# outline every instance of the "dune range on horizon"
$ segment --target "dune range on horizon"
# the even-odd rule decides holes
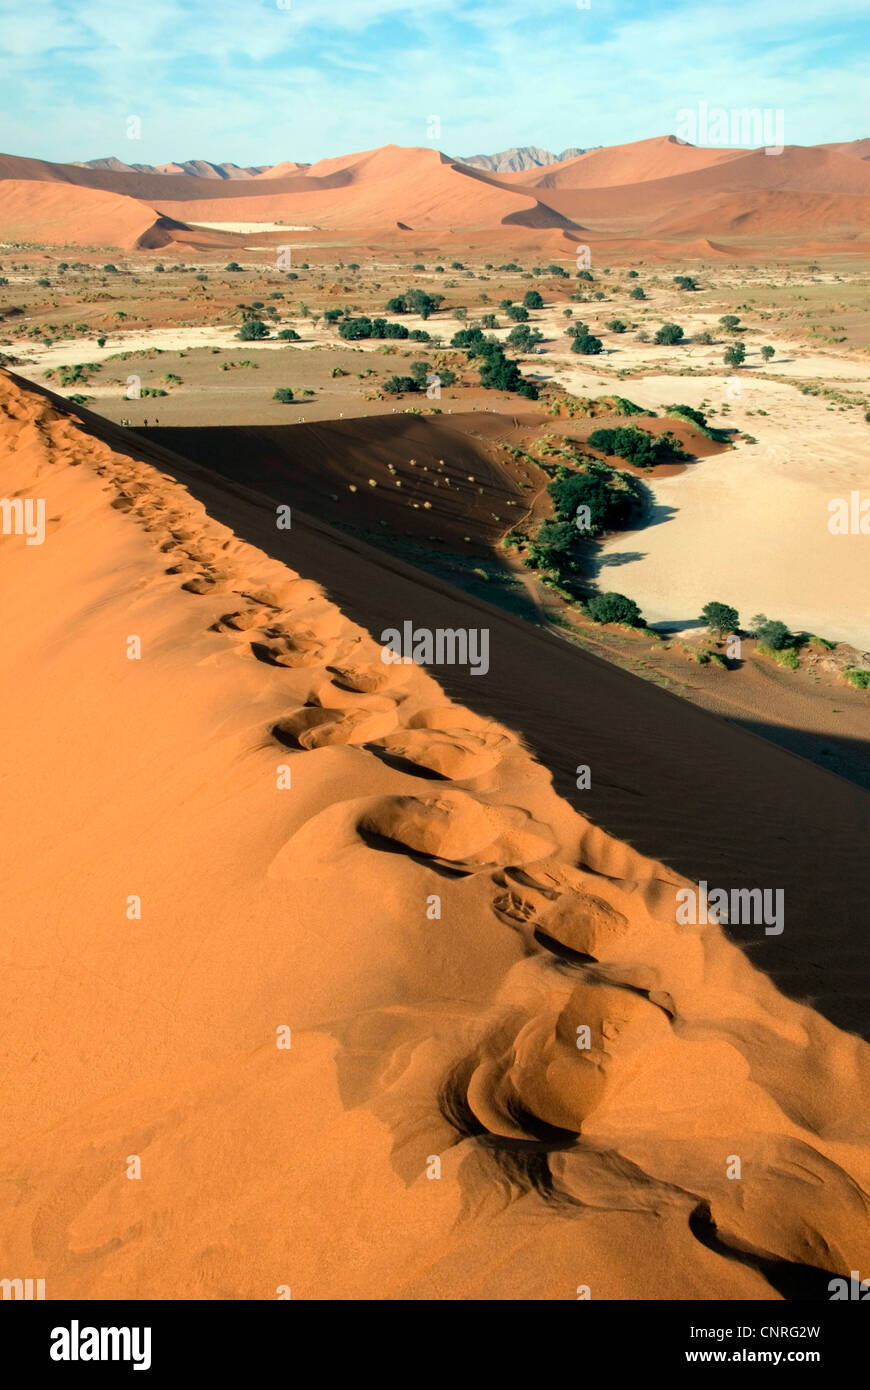
[[[866,253],[870,220],[870,163],[866,140],[819,146],[785,146],[777,156],[749,148],[702,148],[665,136],[588,151],[556,163],[509,172],[474,166],[429,147],[390,146],[302,165],[293,161],[247,170],[196,160],[138,170],[112,158],[71,165],[0,154],[0,236],[12,241],[154,250],[177,243],[199,249],[243,247],[241,228],[261,222],[276,245],[282,233],[271,229],[276,222],[317,236],[351,232],[406,240],[413,233],[453,238],[494,236],[498,246],[545,245],[572,254],[578,244],[594,243],[619,255],[733,256],[762,248],[793,256],[821,248]]]

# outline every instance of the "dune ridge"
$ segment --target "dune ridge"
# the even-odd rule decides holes
[[[1,373],[0,406],[4,495],[47,497],[48,537],[36,552],[14,536],[0,537],[0,571],[12,601],[2,659],[18,738],[9,758],[4,890],[12,924],[3,996],[8,1094],[0,1228],[8,1261],[47,1278],[47,1297],[272,1297],[284,1283],[300,1298],[573,1298],[583,1285],[596,1297],[826,1297],[829,1277],[868,1267],[870,1048],[784,995],[714,926],[678,928],[674,897],[686,880],[606,834],[561,799],[514,729],[461,707],[420,667],[384,665],[376,637],[346,617],[319,585],[240,540],[130,440],[127,453],[100,441],[51,402]],[[57,741],[44,739],[47,701],[62,680],[67,710]],[[143,883],[141,930],[118,906]],[[143,660],[119,656],[131,633],[142,636]],[[275,1030],[293,1024],[292,1048],[276,1048]],[[142,1180],[125,1176],[131,1155],[142,1158]]]
[[[694,255],[710,236],[729,236],[738,247],[742,238],[761,237],[799,254],[809,230],[819,242],[854,250],[866,240],[870,194],[870,167],[862,141],[816,146],[785,146],[779,155],[769,157],[763,149],[695,147],[668,136],[589,151],[558,163],[511,172],[471,165],[430,147],[386,146],[302,165],[289,160],[258,172],[200,161],[141,169],[108,159],[70,165],[0,154],[0,234],[49,244],[88,243],[81,227],[84,207],[92,211],[87,231],[92,243],[145,248],[196,238],[200,224],[284,224],[321,233],[401,234],[411,231],[463,237],[502,236],[506,229],[518,229],[522,244],[549,245],[553,237],[602,240],[618,251],[626,237],[640,248],[664,239],[682,255]],[[150,214],[149,227],[158,219],[165,240],[143,239],[137,222]],[[226,231],[218,245],[233,247],[233,231]]]

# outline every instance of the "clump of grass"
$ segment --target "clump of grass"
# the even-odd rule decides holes
[[[849,684],[858,689],[870,689],[870,670],[853,667],[846,667],[842,673],[843,677]]]
[[[792,647],[784,647],[777,650],[762,643],[758,643],[756,650],[759,654],[770,657],[779,664],[793,670],[798,670],[800,663],[797,651]]]

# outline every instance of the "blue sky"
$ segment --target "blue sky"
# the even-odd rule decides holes
[[[114,154],[125,161],[154,163],[195,157],[249,164],[316,159],[390,143],[434,146],[456,156],[533,143],[552,150],[618,143],[676,131],[678,112],[704,101],[711,107],[782,109],[786,143],[799,145],[869,136],[870,0],[707,0],[694,4],[659,0],[543,0],[162,0],[0,0],[0,151],[62,161]],[[127,117],[141,119],[141,139],[127,138]],[[432,133],[432,116],[440,120],[440,135]]]

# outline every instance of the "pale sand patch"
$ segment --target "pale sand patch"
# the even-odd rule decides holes
[[[867,427],[858,412],[829,411],[822,399],[800,395],[787,385],[743,374],[740,397],[729,401],[729,414],[713,416],[714,422],[753,434],[756,445],[739,443],[734,451],[705,460],[676,477],[646,480],[659,507],[676,509],[670,519],[610,538],[604,545],[605,563],[598,582],[634,597],[650,622],[693,621],[704,604],[714,598],[736,605],[745,623],[758,611],[862,649],[870,646],[866,591],[870,537],[830,534],[828,502],[856,490],[867,496]],[[654,377],[623,384],[625,395],[652,410],[676,400],[699,408],[704,399],[722,402],[726,380],[719,377]],[[579,371],[567,372],[572,390],[586,389]],[[765,409],[767,416],[747,413]],[[638,560],[620,558],[640,553]]]
[[[205,229],[245,234],[260,233],[310,231],[315,229],[309,225],[292,225],[276,222],[260,222],[249,221],[245,222],[190,222],[186,225]]]

